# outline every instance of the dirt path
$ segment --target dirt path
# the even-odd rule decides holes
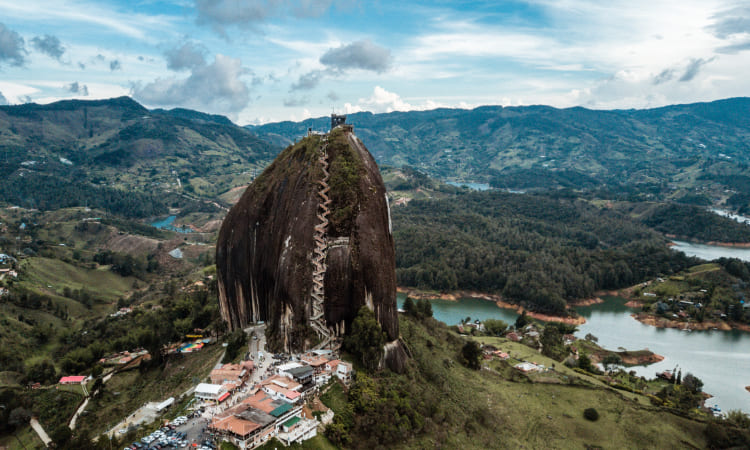
[[[49,446],[52,441],[36,418],[31,418],[30,423],[33,430],[34,430],[45,445],[45,446]]]

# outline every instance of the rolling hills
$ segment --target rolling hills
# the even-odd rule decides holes
[[[5,201],[21,206],[48,209],[52,207],[94,205],[116,213],[139,217],[163,213],[172,203],[198,197],[216,198],[220,194],[238,185],[246,184],[252,179],[253,171],[265,166],[280,150],[224,118],[182,109],[150,111],[128,97],[121,97],[107,100],[91,101],[65,101],[44,105],[0,106],[0,172],[4,175],[0,190]]]
[[[566,187],[570,188],[623,187],[674,197],[697,193],[709,199],[724,194],[722,188],[742,192],[750,183],[750,152],[750,98],[734,98],[712,102],[670,106],[646,110],[591,110],[579,107],[566,109],[538,106],[509,107],[485,106],[470,110],[458,109],[440,109],[382,114],[358,113],[349,115],[348,122],[355,124],[357,133],[381,165],[412,166],[439,178],[490,182],[497,187],[523,189]],[[248,127],[254,134],[278,145],[286,145],[306,132],[308,128],[325,129],[328,118],[317,118],[299,122],[284,122]]]

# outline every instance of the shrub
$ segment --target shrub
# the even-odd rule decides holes
[[[599,415],[598,411],[594,408],[589,408],[585,409],[583,414],[585,419],[592,421],[597,421],[599,417]]]

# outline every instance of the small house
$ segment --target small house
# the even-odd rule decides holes
[[[342,361],[337,365],[335,374],[338,378],[347,383],[350,381],[352,373],[352,364]]]

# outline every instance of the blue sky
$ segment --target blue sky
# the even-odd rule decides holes
[[[559,107],[582,106],[601,109],[641,108],[750,95],[750,7],[747,3],[718,0],[643,1],[543,0],[515,1],[452,1],[222,0],[21,0],[0,0],[0,104],[42,103],[71,98],[94,99],[129,95],[148,107],[182,107],[226,115],[239,124],[301,119],[335,112],[415,110],[449,107],[469,108],[489,104],[514,105],[545,104]]]

